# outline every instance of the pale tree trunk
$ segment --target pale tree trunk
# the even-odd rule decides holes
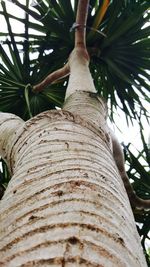
[[[80,68],[76,68],[76,56],[70,59],[71,72],[64,109],[59,111],[48,111],[40,114],[25,123],[20,119],[12,115],[1,113],[0,126],[0,153],[6,161],[12,174],[12,178],[5,193],[0,205],[0,227],[1,231],[0,250],[0,266],[12,267],[23,266],[63,266],[67,267],[80,266],[109,267],[145,267],[146,264],[128,198],[122,181],[117,169],[112,155],[110,138],[106,122],[107,112],[105,103],[97,96],[88,67],[85,62],[81,62]]]

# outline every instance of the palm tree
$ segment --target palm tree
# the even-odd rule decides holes
[[[17,1],[12,1],[27,13],[25,19],[15,18],[25,24],[24,42],[20,41],[16,42],[17,37],[12,31],[9,19],[14,17],[8,13],[4,1],[2,5],[10,36],[5,42],[9,48],[11,56],[11,61],[1,45],[1,53],[4,64],[1,64],[0,82],[1,86],[1,111],[11,112],[17,115],[1,113],[1,135],[0,146],[1,154],[8,164],[12,177],[1,203],[1,223],[2,227],[1,242],[1,266],[11,266],[54,265],[58,266],[67,263],[72,265],[99,266],[146,266],[142,253],[132,213],[127,196],[112,155],[106,119],[107,110],[104,102],[97,94],[89,71],[86,51],[82,52],[74,50],[70,57],[69,62],[70,77],[63,109],[43,112],[51,104],[50,109],[62,104],[66,86],[64,80],[49,86],[45,91],[39,93],[35,92],[36,84],[51,72],[64,65],[73,47],[73,34],[69,30],[74,21],[75,16],[70,1],[60,1],[42,1],[31,9],[27,0],[26,7]],[[98,92],[104,97],[110,101],[112,109],[118,105],[117,93],[127,117],[136,118],[135,103],[140,104],[145,116],[146,111],[141,102],[139,92],[147,99],[146,93],[149,89],[144,77],[148,77],[147,72],[143,69],[148,68],[148,28],[142,28],[148,18],[148,14],[143,15],[149,5],[144,1],[123,1],[119,4],[115,1],[111,1],[108,8],[108,0],[98,6],[97,1],[90,1],[90,10],[88,18],[87,37],[87,46],[91,59],[91,68]],[[44,36],[28,34],[30,27],[45,33]],[[77,22],[72,28],[81,33],[85,32],[79,23],[77,15]],[[32,55],[38,50],[38,58],[30,60],[29,55],[32,45]],[[24,56],[22,61],[17,47],[22,43]],[[39,24],[29,21],[29,15],[38,20]],[[26,119],[40,113],[40,114],[25,122],[16,115]],[[84,8],[87,1],[80,1]],[[75,14],[77,7],[77,0],[74,5]],[[43,53],[48,50],[48,55]],[[124,21],[128,14],[128,20]]]

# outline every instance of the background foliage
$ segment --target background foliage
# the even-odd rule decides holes
[[[90,67],[98,93],[105,97],[109,105],[109,113],[111,120],[115,120],[114,113],[122,109],[128,122],[136,120],[139,124],[143,149],[137,152],[136,158],[132,150],[132,145],[124,146],[125,157],[128,165],[128,174],[138,195],[143,198],[150,198],[150,151],[144,137],[141,116],[145,116],[149,120],[149,115],[145,107],[145,102],[150,103],[150,87],[148,81],[149,77],[150,55],[150,28],[148,23],[150,16],[148,0],[124,0],[120,1],[116,0],[91,0],[90,2],[87,26],[87,46],[91,59]],[[54,109],[62,106],[64,99],[67,83],[67,79],[63,79],[56,83],[49,85],[43,92],[37,93],[32,91],[32,87],[46,77],[48,74],[64,65],[74,45],[74,27],[75,17],[78,1],[62,0],[58,1],[54,0],[26,1],[11,0],[12,4],[17,11],[15,16],[10,10],[8,1],[1,1],[0,15],[4,17],[7,28],[6,32],[0,31],[0,111],[9,112],[16,114],[26,120],[47,109]],[[141,237],[143,247],[145,251],[145,239],[148,238],[148,232],[150,228],[150,211],[133,210],[135,218],[138,223],[138,230]],[[0,192],[1,196],[9,180],[9,175],[5,164],[2,160],[2,170],[0,173],[0,179],[1,185]],[[22,29],[18,34],[12,26],[14,21],[20,25]]]

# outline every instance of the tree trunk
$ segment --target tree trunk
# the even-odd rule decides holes
[[[6,161],[12,174],[12,178],[5,193],[0,205],[0,227],[1,231],[0,250],[0,266],[12,267],[23,266],[63,266],[67,267],[74,266],[115,267],[145,267],[146,263],[141,247],[133,216],[125,189],[115,164],[112,154],[110,137],[106,122],[107,111],[105,103],[96,95],[92,80],[86,64],[80,70],[71,64],[72,68],[75,73],[70,76],[66,99],[63,110],[57,110],[44,112],[25,122],[14,116],[1,113],[0,136],[1,140],[0,147],[1,154]],[[82,72],[82,78],[79,77]]]

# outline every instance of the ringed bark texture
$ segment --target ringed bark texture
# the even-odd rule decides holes
[[[145,267],[146,265],[130,206],[123,183],[118,173],[112,154],[108,136],[104,124],[98,126],[92,122],[81,117],[69,111],[69,104],[65,106],[66,110],[44,112],[28,121],[15,133],[15,137],[9,146],[9,165],[13,175],[0,205],[0,227],[1,231],[0,250],[0,266],[5,267],[30,266],[63,266],[67,267],[76,266],[111,267]],[[99,102],[100,108],[104,109],[104,105]],[[102,122],[106,121],[103,117]]]

